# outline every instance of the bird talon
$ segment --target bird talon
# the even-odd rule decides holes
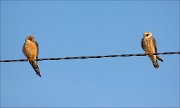
[[[150,55],[151,53],[150,52],[146,52],[146,55]]]

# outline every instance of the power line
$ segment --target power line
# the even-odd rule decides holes
[[[137,54],[122,54],[112,55],[98,56],[81,56],[71,57],[57,58],[41,58],[37,59],[37,61],[52,60],[66,60],[81,59],[85,59],[100,58],[105,58],[120,57],[124,57],[139,56],[146,56],[146,54],[144,53],[141,53]],[[0,62],[24,62],[29,60],[26,59],[19,59],[15,60],[0,60]],[[166,52],[154,54],[155,55],[169,55],[176,54],[180,54],[180,50],[179,52]]]

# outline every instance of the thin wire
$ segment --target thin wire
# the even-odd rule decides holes
[[[66,60],[81,59],[85,59],[100,58],[105,58],[120,57],[124,57],[139,56],[146,56],[146,54],[144,53],[141,53],[137,54],[124,54],[112,55],[98,56],[81,56],[71,57],[57,58],[41,58],[37,59],[37,61],[52,60]],[[29,60],[26,59],[19,59],[15,60],[0,60],[0,62],[24,62]],[[154,54],[155,55],[169,55],[176,54],[180,54],[180,50],[179,52],[166,52]]]

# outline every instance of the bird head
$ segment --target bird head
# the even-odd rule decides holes
[[[145,32],[143,36],[147,38],[152,37],[152,33],[150,32]]]
[[[26,41],[30,41],[34,42],[35,40],[33,36],[28,36],[26,39]]]

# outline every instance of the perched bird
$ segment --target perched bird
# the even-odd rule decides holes
[[[143,35],[143,37],[141,41],[141,45],[146,54],[148,55],[152,62],[154,67],[157,68],[159,67],[159,65],[157,61],[157,60],[161,60],[159,61],[163,62],[163,58],[162,60],[158,55],[152,55],[157,53],[157,47],[156,42],[151,32],[145,32]]]
[[[39,53],[38,49],[39,51],[38,44],[35,40],[33,36],[28,36],[25,41],[24,45],[23,46],[23,52],[24,54],[27,58],[29,62],[35,71],[38,76],[41,77],[40,71],[38,65],[38,61],[35,60],[38,59],[38,53]]]

